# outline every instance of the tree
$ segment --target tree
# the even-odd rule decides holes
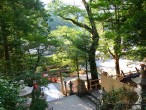
[[[142,0],[137,1],[137,0],[136,1],[132,0],[129,0],[129,8],[126,12],[125,19],[126,17],[126,22],[125,20],[123,31],[127,34],[125,38],[126,43],[125,44],[126,47],[131,47],[131,48],[127,54],[129,58],[133,58],[139,60],[140,60],[144,59],[146,51],[145,47],[146,45],[146,37],[145,39],[146,33],[145,34],[146,26],[146,21],[144,19],[146,16],[146,2]]]
[[[26,41],[26,38],[30,36],[46,36],[47,34],[48,29],[43,27],[46,25],[46,21],[45,21],[48,15],[46,17],[45,11],[43,6],[39,0],[23,0],[19,1],[15,0],[13,1],[9,0],[5,0],[1,2],[0,7],[0,42],[0,49],[2,53],[0,59],[2,61],[1,64],[3,68],[0,70],[7,75],[11,75],[15,70],[15,73],[19,72],[20,73],[24,70],[26,70],[21,67],[26,65],[25,61],[26,55],[24,47],[25,43],[28,43],[28,41]]]
[[[104,38],[103,38],[104,40],[102,45],[106,51],[108,51],[110,55],[114,58],[115,62],[115,67],[116,73],[119,77],[120,73],[119,59],[123,54],[123,50],[125,50],[125,45],[123,44],[128,43],[124,39],[126,35],[123,31],[124,24],[126,19],[125,18],[125,13],[128,9],[127,3],[126,1],[116,0],[110,0],[104,1],[100,0],[96,3],[92,4],[93,8],[98,9],[97,13],[95,13],[95,18],[97,21],[102,23],[103,27],[104,35],[103,33]],[[127,50],[130,47],[126,47]],[[126,27],[125,29],[127,29]]]
[[[87,54],[89,50],[90,46],[90,39],[88,35],[85,34],[87,33],[83,33],[76,38],[77,39],[71,40],[76,48],[81,52],[78,53],[80,53],[79,57],[80,55],[81,59],[83,59],[84,64],[82,65],[85,65],[86,72],[87,84],[88,89],[89,89],[89,85],[88,70],[88,58]]]
[[[71,64],[75,64],[76,60],[75,62],[75,58],[77,61],[77,59],[79,60],[82,58],[78,56],[81,56],[78,54],[82,52],[75,46],[75,42],[78,40],[75,40],[79,37],[80,33],[80,31],[76,31],[78,30],[74,28],[70,28],[66,26],[59,26],[57,30],[52,31],[51,33],[53,36],[58,38],[58,40],[62,42],[59,49],[58,48],[58,52],[55,53],[59,55],[57,55],[58,57],[58,59],[67,60],[65,61],[70,60],[74,61],[74,63]],[[76,65],[76,67],[78,66],[80,65]],[[70,65],[69,63],[68,65]]]
[[[94,21],[93,17],[92,10],[89,4],[90,4],[94,1],[90,0],[88,4],[85,0],[82,0],[83,4],[85,8],[85,10],[82,10],[78,8],[75,6],[65,5],[64,3],[61,7],[61,3],[60,2],[56,5],[55,10],[56,14],[66,20],[70,21],[77,26],[82,28],[89,32],[91,35],[91,43],[90,48],[88,52],[89,59],[88,61],[90,66],[90,70],[92,78],[93,79],[98,79],[98,75],[95,61],[95,53],[98,45],[99,37],[96,27],[95,21]],[[88,22],[86,23],[81,22],[80,23],[79,18],[85,19],[86,17]],[[84,15],[88,14],[87,15],[87,16]]]

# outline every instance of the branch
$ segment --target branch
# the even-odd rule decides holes
[[[70,18],[65,18],[67,17],[59,16],[66,20],[70,21],[74,24],[85,29],[91,33],[92,33],[92,29],[88,26],[85,24],[83,24],[74,20]]]
[[[112,56],[114,59],[115,57],[115,56],[108,47],[108,51]],[[107,41],[106,44],[108,46]]]
[[[89,19],[92,30],[93,39],[95,37],[97,37],[99,40],[99,36],[96,28],[95,20],[94,20],[91,8],[87,2],[85,1],[87,0],[82,0],[83,3],[85,8],[88,15],[88,19]],[[90,0],[90,5],[92,1],[93,0]]]
[[[109,54],[110,53],[111,54],[114,59],[115,57],[115,56],[108,47]]]

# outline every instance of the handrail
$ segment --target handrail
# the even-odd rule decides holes
[[[91,83],[92,82],[97,81],[102,79],[98,79],[92,80],[90,78]]]
[[[90,87],[89,90],[92,90],[92,88],[94,85],[96,90],[98,86],[99,85],[101,84],[96,82],[97,81],[102,80],[100,79],[96,79],[94,80],[89,80],[89,82],[90,86],[88,87]],[[93,82],[95,82],[94,84],[90,84]]]

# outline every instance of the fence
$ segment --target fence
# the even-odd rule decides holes
[[[97,80],[89,80],[89,88],[90,86],[89,90],[92,90],[92,87],[95,87],[96,90],[100,84],[100,79],[95,79]]]

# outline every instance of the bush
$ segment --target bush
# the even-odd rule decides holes
[[[23,109],[19,106],[16,106],[19,104],[20,106],[22,102],[23,104],[23,101],[19,95],[18,97],[18,84],[9,80],[4,79],[0,78],[0,108],[1,106],[0,110],[2,109],[3,110],[18,110]]]
[[[101,107],[101,110],[108,110],[106,109],[111,110],[128,110],[132,107],[127,104],[133,103],[133,104],[137,101],[138,97],[136,93],[133,91],[129,90],[125,88],[121,88],[117,90],[113,90],[103,95],[103,103]]]
[[[41,99],[39,98],[41,94],[40,90],[34,90],[32,93],[32,102],[30,108],[30,110],[46,110],[47,106],[47,102],[43,99]]]

